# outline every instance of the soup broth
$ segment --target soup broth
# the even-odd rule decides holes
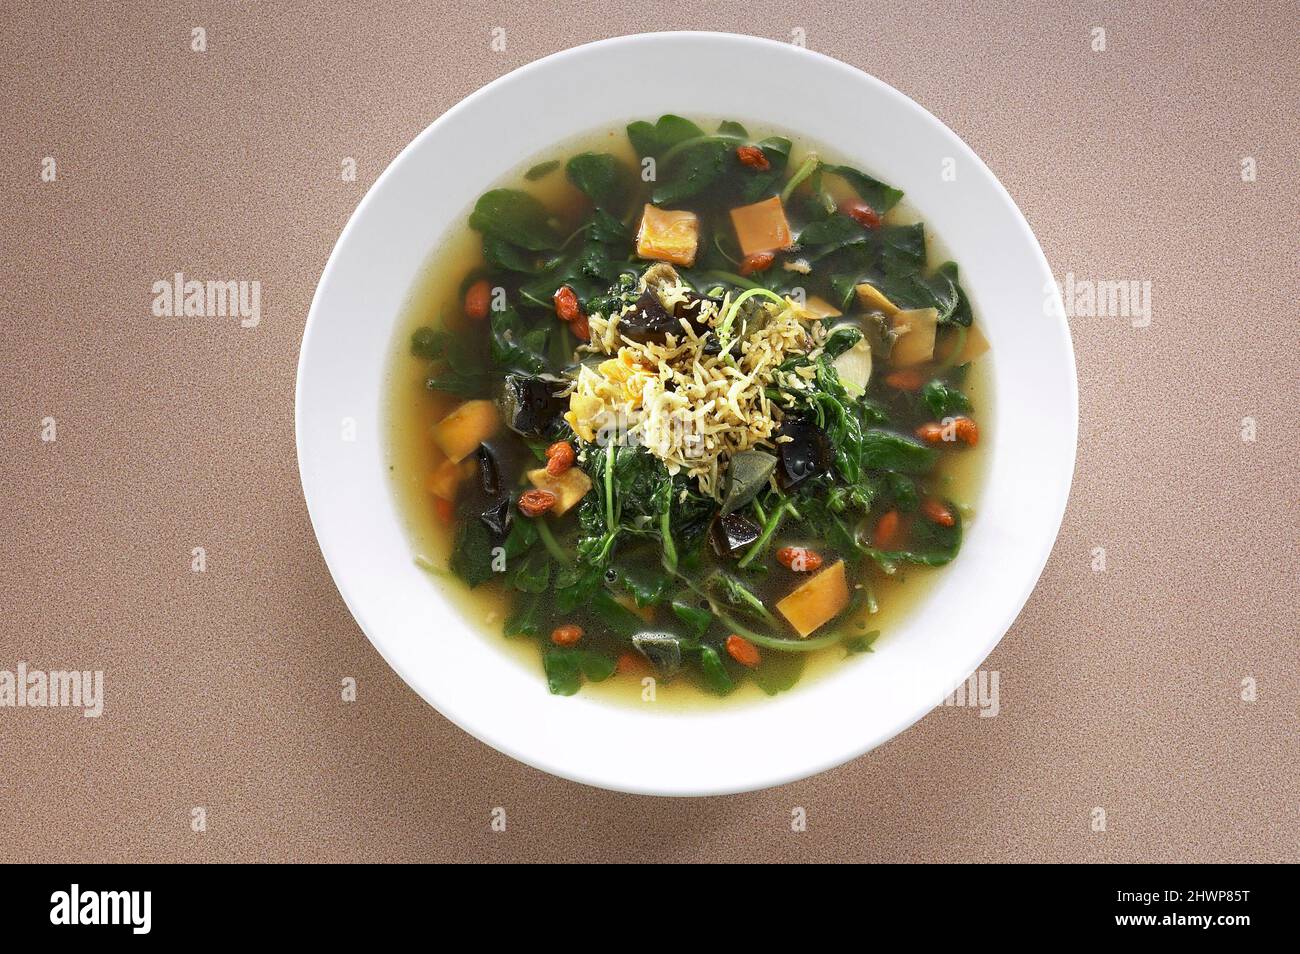
[[[978,499],[992,398],[977,321],[939,245],[891,190],[800,142],[710,123],[673,140],[673,122],[582,137],[526,164],[474,206],[473,224],[453,231],[431,255],[398,323],[389,372],[386,427],[389,470],[417,561],[487,637],[539,673],[539,690],[677,706],[759,701],[840,665],[870,665],[870,648],[897,627],[957,551]],[[682,404],[682,357],[659,359],[697,335],[696,359],[740,381],[771,341],[797,344],[770,357],[788,368],[753,396],[748,430],[723,453],[683,455],[674,435],[646,442],[637,431],[665,432],[649,403]],[[578,414],[608,400],[612,380],[642,374],[631,420],[603,429]],[[645,239],[657,212],[691,212],[696,246],[688,266],[670,225],[659,245]],[[547,421],[533,420],[501,391],[535,379],[547,381]],[[675,296],[711,315],[644,329],[646,313]],[[725,172],[697,191],[682,165],[709,169],[720,156]],[[557,516],[568,472],[582,480],[578,501]],[[757,465],[758,487],[741,487],[730,461]],[[600,246],[596,268],[573,269],[583,244]],[[539,490],[554,498],[548,508],[530,515],[526,493]],[[573,451],[569,468],[550,459],[559,443]],[[732,210],[767,204],[752,224]],[[487,315],[472,297],[487,282]],[[465,565],[474,550],[489,566]],[[533,197],[516,209],[509,196]]]

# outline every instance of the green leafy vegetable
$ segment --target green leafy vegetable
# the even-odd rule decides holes
[[[620,603],[607,588],[601,586],[592,591],[588,591],[583,597],[590,609],[608,628],[613,633],[628,639],[644,626],[644,621],[636,614]]]
[[[972,317],[969,304],[957,280],[957,265],[948,261],[926,276],[918,267],[896,266],[877,283],[881,291],[897,305],[906,308],[936,308],[939,322],[969,327]]]
[[[755,144],[763,153],[770,167],[764,171],[743,170],[738,180],[737,201],[744,204],[751,204],[779,192],[788,162],[792,144],[789,140],[783,137],[770,137]]]
[[[770,696],[790,689],[797,683],[806,666],[806,654],[766,654],[761,664],[752,674],[752,678],[764,693]]]
[[[892,551],[875,551],[875,555],[890,561],[902,561],[931,566],[939,566],[948,563],[957,555],[962,539],[962,523],[959,511],[955,508],[950,508],[955,518],[954,526],[947,527],[929,520],[916,519],[912,523],[909,540],[904,548]]]
[[[412,355],[432,362],[426,384],[429,389],[450,393],[467,398],[484,396],[490,389],[490,381],[484,359],[473,345],[463,336],[457,336],[441,329],[422,327],[413,332],[410,347]]]
[[[550,160],[539,163],[529,168],[525,174],[525,179],[529,181],[536,181],[548,175],[560,167],[562,161],[558,160]]]
[[[594,213],[589,234],[594,241],[609,244],[625,244],[631,242],[631,233],[622,221],[603,209],[597,208]],[[602,266],[602,273],[607,272],[611,266]],[[619,275],[623,274],[621,269]]]
[[[732,609],[761,623],[779,630],[783,625],[771,613],[760,598],[749,589],[741,580],[719,570],[708,579],[707,584],[709,589],[721,595],[730,605]]]
[[[436,360],[444,356],[448,336],[447,332],[429,327],[420,327],[412,334],[410,349],[411,355],[431,360]]]
[[[876,213],[882,216],[895,206],[903,196],[903,192],[887,185],[851,167],[843,165],[829,166],[822,167],[826,172],[836,174],[848,182],[862,200],[868,203]]]
[[[934,417],[939,419],[958,413],[970,412],[971,408],[970,401],[963,392],[937,379],[926,383],[921,393],[924,403]]]
[[[536,253],[527,251],[494,235],[484,235],[482,246],[485,261],[492,267],[504,271],[525,274],[537,274],[543,269],[543,263]]]
[[[810,259],[814,261],[849,245],[864,244],[870,241],[870,235],[862,225],[846,215],[837,214],[828,218],[813,222],[803,229],[799,236],[799,243],[811,249]]]
[[[590,455],[586,469],[594,487],[579,506],[579,523],[581,531],[578,548],[580,558],[602,569],[611,559],[617,539],[658,537],[662,540],[663,517],[672,503],[672,479],[663,463],[643,448],[629,447],[619,448],[611,443],[599,453]]]
[[[573,695],[581,686],[583,677],[594,682],[602,681],[613,675],[616,665],[614,660],[598,652],[581,649],[556,647],[546,650],[543,656],[543,663],[550,691],[558,695]]]
[[[863,339],[864,333],[861,328],[853,325],[845,325],[835,329],[828,337],[823,347],[824,352],[828,359],[833,360],[856,345]]]
[[[658,173],[658,184],[652,194],[652,201],[659,206],[675,205],[702,192],[723,176],[730,148],[725,141],[717,139],[707,139],[684,148],[671,164],[666,159],[661,161]]]
[[[477,202],[469,220],[470,226],[483,233],[533,251],[559,248],[560,238],[551,223],[550,213],[538,199],[529,193],[518,190],[498,189],[485,193]]]
[[[718,652],[710,646],[700,646],[696,652],[696,656],[703,685],[709,690],[719,695],[725,695],[734,690],[735,684],[727,670]]]
[[[926,243],[924,226],[921,222],[908,225],[888,227],[879,231],[877,239],[879,244],[880,267],[886,275],[915,272],[923,269],[926,261]]]
[[[510,582],[513,587],[521,591],[536,594],[545,593],[549,586],[551,574],[551,562],[548,554],[544,551],[537,551],[520,561],[510,576]]]
[[[638,155],[658,158],[670,149],[688,140],[705,136],[703,130],[696,124],[679,116],[669,114],[662,116],[654,125],[644,121],[633,122],[627,126],[627,134],[634,149]]]
[[[863,653],[872,652],[872,646],[881,633],[877,629],[847,638],[844,642],[845,656]]]
[[[588,313],[594,310],[592,303],[605,295],[609,285],[618,280],[628,266],[626,256],[618,256],[608,242],[593,240],[577,245],[570,251],[554,259],[534,277],[519,287],[520,306],[539,308],[552,315],[554,311],[553,297],[556,290],[564,285],[571,287]],[[622,227],[611,219],[603,220],[597,215],[597,221],[605,221],[608,228]]]
[[[544,522],[517,515],[513,521],[510,531],[503,545],[506,560],[512,560],[525,554],[531,548],[538,538],[538,526]]]
[[[493,362],[500,371],[516,371],[536,374],[548,370],[548,363],[545,357],[549,327],[540,323],[529,328],[513,308],[491,313],[491,349]]]
[[[673,612],[688,628],[689,633],[696,638],[701,638],[715,620],[712,613],[707,610],[691,604],[688,600],[679,598],[674,600],[671,605]]]
[[[534,595],[516,604],[515,611],[508,616],[503,626],[503,633],[506,637],[527,636],[536,637],[542,635],[542,597]]]
[[[456,539],[450,561],[450,569],[473,589],[493,577],[492,560],[492,542],[487,528],[477,519],[462,520]]]
[[[887,472],[881,476],[879,485],[882,504],[887,504],[893,509],[906,513],[912,513],[918,509],[920,496],[914,481],[905,475],[897,472]]]
[[[907,437],[888,431],[869,428],[862,436],[862,463],[864,467],[876,470],[889,470],[912,474],[924,474],[932,470],[939,457],[939,452]]]
[[[647,567],[644,563],[632,565],[618,573],[618,578],[638,607],[653,606],[663,601],[672,585],[672,578],[666,574]]]
[[[571,157],[566,166],[566,175],[571,183],[590,198],[599,210],[619,209],[625,203],[630,184],[630,173],[613,155],[587,152]]]

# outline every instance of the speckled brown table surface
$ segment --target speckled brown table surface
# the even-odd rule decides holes
[[[1297,861],[1296,429],[1298,4],[1163,4],[515,3],[488,4],[170,4],[152,11],[66,2],[5,6],[0,14],[3,362],[0,669],[103,669],[104,713],[0,706],[0,860],[452,860]],[[334,590],[312,535],[296,475],[292,409],[297,348],[315,283],[342,225],[387,162],[430,121],[486,81],[553,51],[606,36],[673,28],[716,29],[805,41],[898,87],[947,122],[986,160],[1024,210],[1060,280],[1150,282],[1151,323],[1114,315],[1073,317],[1081,400],[1080,456],[1065,525],[1035,595],[983,668],[1000,673],[999,714],[941,707],[894,741],[846,766],[787,787],[727,798],[665,800],[612,794],[548,777],[477,743],[419,700],[372,650]],[[229,319],[168,320],[151,315],[152,284],[177,272],[262,282],[261,324],[245,330]],[[358,679],[357,702],[340,701],[342,677]],[[493,807],[508,809],[507,831],[490,830]],[[506,28],[506,51],[489,51],[492,28]],[[193,548],[204,548],[206,572],[192,572]],[[807,811],[807,831],[791,830],[796,808]],[[344,159],[356,159],[356,182],[340,175]]]

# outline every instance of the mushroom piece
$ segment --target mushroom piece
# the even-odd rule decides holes
[[[508,426],[517,433],[526,437],[542,437],[568,406],[568,398],[556,396],[568,386],[568,382],[552,375],[531,375],[512,373],[505,376],[502,390],[497,403]]]
[[[508,535],[512,526],[513,516],[510,495],[502,494],[484,511],[480,515],[480,520],[496,537],[502,538]]]
[[[738,513],[718,514],[711,527],[711,537],[715,550],[720,556],[735,557],[761,537],[762,529],[757,523]]]
[[[823,430],[810,420],[797,417],[787,417],[778,431],[778,436],[790,437],[790,441],[778,441],[777,446],[780,465],[777,469],[777,478],[783,489],[788,490],[809,478],[828,471],[832,458],[832,451],[829,440]]]

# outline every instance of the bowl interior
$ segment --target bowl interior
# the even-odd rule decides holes
[[[921,717],[979,665],[1013,621],[1037,580],[1059,528],[1073,467],[1077,412],[1073,356],[1047,264],[1025,220],[987,167],[944,125],[896,90],[837,61],[785,44],[734,35],[677,33],[627,37],[567,50],[509,74],[465,100],[424,131],[376,182],[347,225],[325,269],[311,309],[300,358],[297,397],[298,452],[304,491],[323,555],[350,611],[386,660],[417,692],[462,728],[519,760],[565,777],[617,790],[674,795],[742,791],[796,779],[846,761],[889,738]],[[381,404],[393,325],[429,253],[449,230],[460,228],[467,205],[524,159],[584,131],[669,112],[722,117],[790,129],[899,188],[957,262],[993,350],[994,437],[980,508],[960,554],[916,611],[870,656],[760,705],[673,712],[550,696],[539,674],[516,665],[448,603],[415,564],[385,473]]]

